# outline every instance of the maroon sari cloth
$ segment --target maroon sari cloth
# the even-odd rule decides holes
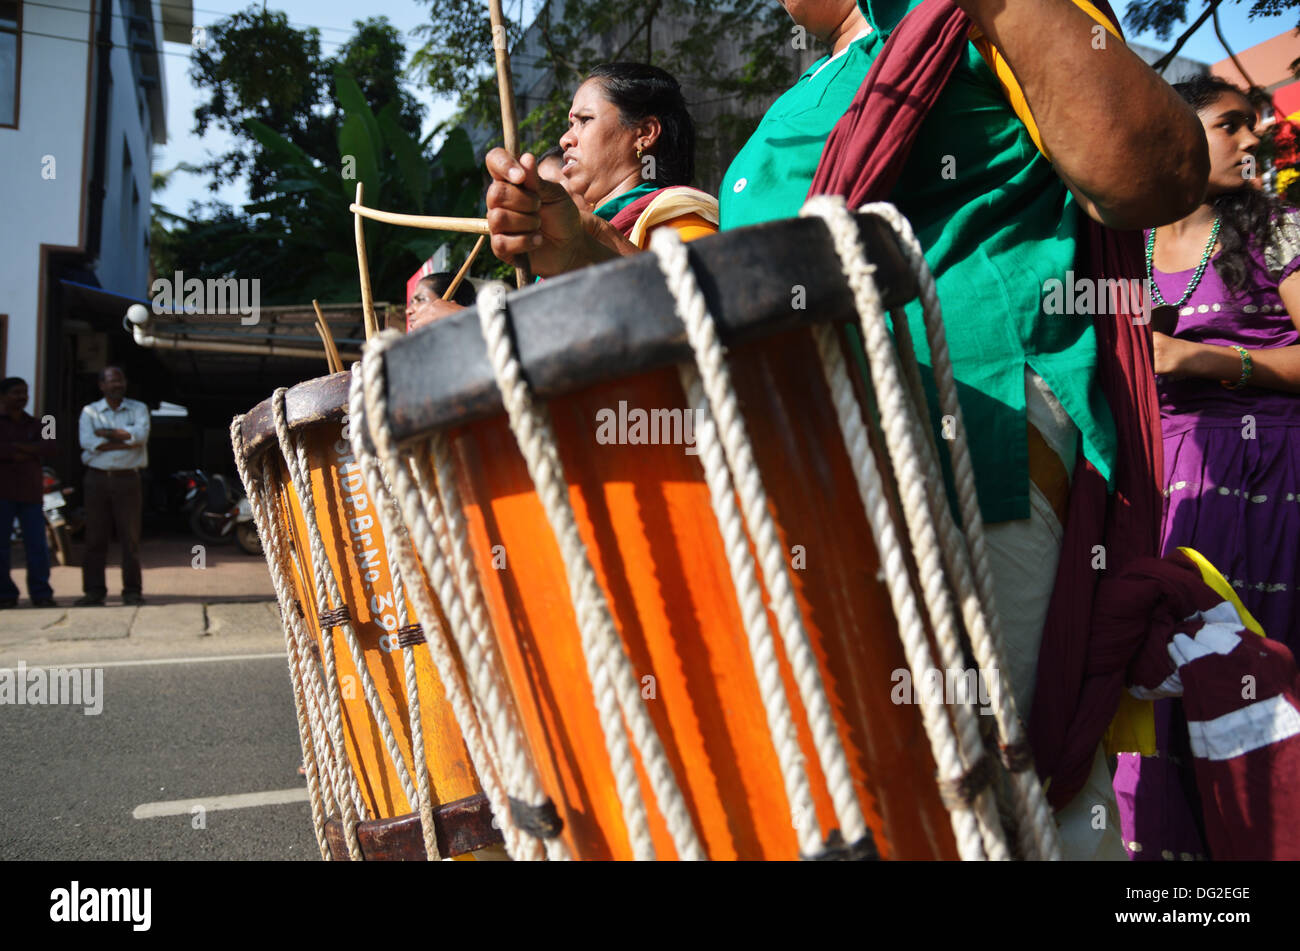
[[[623,208],[610,219],[610,224],[626,238],[630,236],[637,220],[644,211],[665,189],[661,188],[640,197]]]
[[[1293,860],[1300,857],[1300,797],[1294,793],[1300,780],[1300,677],[1290,648],[1245,630],[1237,610],[1224,611],[1223,598],[1205,583],[1194,563],[1179,551],[1160,559],[1137,559],[1122,573],[1112,573],[1100,582],[1093,617],[1093,644],[1088,655],[1088,684],[1098,706],[1114,710],[1125,683],[1181,697],[1190,737],[1190,752],[1210,850],[1215,860]],[[1176,668],[1181,691],[1171,687],[1168,679]],[[1181,659],[1175,669],[1171,650]],[[1174,848],[1173,841],[1155,844]]]
[[[1163,465],[1149,328],[1121,313],[1093,317],[1098,349],[1098,382],[1111,408],[1117,428],[1118,459],[1112,496],[1097,470],[1080,457],[1075,472],[1059,566],[1039,656],[1035,700],[1028,727],[1040,776],[1049,781],[1048,799],[1057,809],[1070,801],[1087,779],[1098,743],[1114,713],[1113,690],[1090,677],[1091,619],[1099,571],[1093,568],[1095,546],[1104,545],[1104,571],[1121,571],[1132,559],[1157,555]],[[851,207],[888,198],[926,115],[933,106],[964,52],[970,26],[969,17],[949,0],[927,0],[899,23],[870,69],[852,105],[830,134],[809,194],[842,194]],[[1116,232],[1089,221],[1079,238],[1077,272],[1091,278],[1133,279],[1145,276],[1139,233]],[[1105,0],[1096,5],[1119,25]]]

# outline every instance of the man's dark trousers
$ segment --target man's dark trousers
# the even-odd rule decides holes
[[[140,595],[143,588],[139,555],[142,505],[141,481],[137,470],[120,470],[110,471],[88,468],[85,479],[86,549],[83,560],[83,594],[100,598],[106,595],[105,566],[111,526],[115,526],[122,552],[122,595]]]
[[[27,585],[29,596],[33,601],[51,598],[53,594],[50,582],[50,559],[46,537],[46,524],[42,502],[22,502],[0,499],[0,524],[3,538],[0,542],[0,601],[17,601],[20,592],[12,580],[10,573],[11,545],[10,538],[15,517],[19,522],[23,536],[27,571]]]

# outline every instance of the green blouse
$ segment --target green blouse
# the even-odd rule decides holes
[[[1041,375],[1081,432],[1083,453],[1109,482],[1117,448],[1112,416],[1096,382],[1096,338],[1088,317],[1044,315],[1042,305],[1044,281],[1065,279],[1074,264],[1081,210],[1008,103],[1004,92],[978,51],[968,42],[965,55],[921,127],[910,157],[890,198],[911,221],[936,280],[985,521],[996,522],[1030,517],[1024,367]],[[807,195],[825,140],[852,100],[893,25],[919,0],[873,5],[858,1],[873,30],[836,59],[820,59],[774,104],[724,176],[720,199],[721,229],[734,228],[797,215]],[[936,433],[941,427],[918,302],[906,309],[931,404]]]
[[[664,187],[653,182],[645,182],[632,188],[605,202],[593,210],[593,214],[610,222],[623,208],[644,196]]]

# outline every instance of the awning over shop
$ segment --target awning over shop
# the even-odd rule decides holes
[[[180,314],[157,313],[149,300],[114,293],[86,284],[66,280],[62,283],[68,315],[90,322],[96,330],[107,330],[158,369],[147,382],[128,369],[133,380],[144,385],[151,403],[164,398],[187,407],[195,418],[224,421],[268,397],[278,386],[289,386],[328,372],[312,304],[256,308],[254,313],[204,313],[192,309]],[[322,312],[345,362],[357,359],[365,336],[361,304],[322,305]],[[138,325],[127,320],[127,311],[135,304],[147,311],[147,322]],[[375,304],[382,326],[388,304]]]

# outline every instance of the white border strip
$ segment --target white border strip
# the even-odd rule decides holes
[[[1216,761],[1227,760],[1300,734],[1300,713],[1289,703],[1284,695],[1280,694],[1207,721],[1188,721],[1191,750],[1196,757]]]

